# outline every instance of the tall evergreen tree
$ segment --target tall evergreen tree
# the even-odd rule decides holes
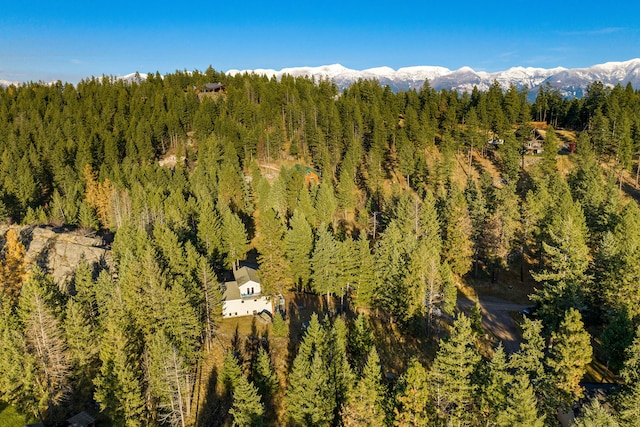
[[[290,229],[285,232],[286,256],[290,263],[294,282],[302,288],[306,288],[311,277],[310,264],[310,259],[313,246],[313,235],[311,227],[301,210],[295,209],[290,222]]]
[[[506,401],[506,408],[501,412],[497,414],[496,425],[502,427],[544,427],[545,415],[539,415],[537,408],[537,399],[533,388],[526,374],[520,373],[516,375]]]
[[[465,425],[472,417],[474,395],[477,387],[472,380],[481,358],[474,346],[475,336],[471,328],[470,319],[461,313],[454,323],[450,338],[441,343],[429,373],[428,382],[431,390],[432,402],[437,410],[438,419],[447,419],[453,425]]]
[[[233,417],[233,421],[232,425],[235,427],[258,427],[263,425],[263,420],[264,408],[258,390],[244,375],[240,375],[237,379],[233,394],[233,405],[229,412]]]
[[[394,425],[399,427],[404,426],[418,427],[431,424],[433,420],[433,416],[430,401],[430,394],[431,392],[427,386],[427,380],[428,376],[427,372],[420,362],[413,358],[406,372],[401,378],[397,386],[395,414],[395,420]]]
[[[386,393],[381,378],[380,361],[375,347],[372,348],[368,355],[362,378],[352,390],[342,411],[342,421],[344,426],[384,426],[386,417],[384,404],[386,397]]]
[[[585,330],[580,313],[574,309],[569,309],[565,314],[557,332],[552,333],[551,339],[553,344],[547,363],[551,369],[553,381],[558,393],[558,404],[565,408],[570,407],[579,398],[583,396],[582,388],[579,384],[585,374],[587,365],[591,362],[593,351],[591,345],[589,333]]]

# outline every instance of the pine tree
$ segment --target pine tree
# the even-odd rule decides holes
[[[481,412],[487,421],[487,425],[495,425],[496,421],[500,414],[506,410],[510,386],[514,381],[512,375],[508,372],[505,352],[501,344],[495,350],[493,355],[487,366],[486,379],[480,391],[481,400],[480,405]]]
[[[68,397],[70,390],[70,373],[71,369],[66,341],[62,324],[60,320],[61,312],[64,307],[64,302],[57,287],[51,278],[46,276],[43,271],[36,267],[32,271],[30,276],[22,289],[19,305],[19,314],[25,329],[27,351],[33,355],[37,375],[36,380],[42,390],[39,403],[48,405],[49,419],[53,421],[53,409]]]
[[[265,404],[270,404],[279,386],[278,378],[273,370],[270,356],[262,346],[260,348],[253,366],[253,373],[254,383],[260,395],[263,397]]]
[[[149,392],[155,401],[158,420],[165,425],[185,427],[186,421],[190,415],[190,396],[193,380],[186,362],[178,350],[162,332],[153,336],[149,342],[147,350],[148,357],[147,372],[146,376],[149,381]]]
[[[233,394],[233,405],[229,412],[233,417],[233,427],[258,427],[263,425],[263,421],[264,407],[261,401],[260,395],[257,389],[244,375],[240,375],[237,380]]]
[[[545,353],[545,345],[544,338],[542,334],[543,326],[541,320],[532,320],[528,318],[524,318],[522,325],[522,335],[523,341],[518,352],[514,353],[509,360],[509,366],[514,369],[519,373],[526,374],[530,380],[539,383],[541,382],[545,374],[543,362]]]
[[[40,397],[42,393],[41,385],[37,380],[35,356],[28,351],[24,332],[15,314],[9,301],[4,295],[0,294],[0,373],[0,395],[3,401],[16,407],[20,412],[41,418]]]
[[[356,243],[357,253],[356,269],[351,296],[355,307],[372,307],[375,301],[376,291],[378,287],[375,262],[375,258],[371,252],[369,240],[365,237],[361,237]]]
[[[380,361],[375,347],[372,347],[367,358],[367,362],[361,379],[349,394],[348,399],[341,413],[343,425],[346,427],[359,426],[384,426],[386,417],[384,404],[386,396],[385,389],[381,378]]]
[[[287,393],[286,407],[289,424],[293,426],[330,426],[333,419],[335,407],[331,395],[331,389],[325,363],[320,352],[316,351],[312,356],[311,362],[300,352],[294,361],[292,370],[289,379],[289,387]]]
[[[428,381],[431,391],[432,401],[437,410],[438,418],[449,420],[453,425],[466,423],[471,416],[471,410],[473,406],[473,397],[477,387],[472,381],[472,377],[476,371],[481,358],[474,346],[475,335],[472,330],[470,321],[464,314],[460,314],[454,323],[450,338],[441,343],[429,373]]]
[[[606,408],[602,406],[597,398],[594,398],[589,404],[584,406],[584,411],[582,415],[578,417],[575,423],[575,427],[617,427],[620,425],[614,416],[608,412]]]
[[[327,304],[329,304],[329,295],[336,292],[339,274],[338,265],[338,247],[331,232],[325,227],[321,225],[318,231],[318,236],[312,256],[311,260],[312,276],[312,285],[314,290],[320,294],[325,294],[327,297]]]
[[[245,257],[247,250],[247,233],[244,225],[238,216],[229,209],[228,208],[223,211],[223,233],[222,238],[224,250],[226,254],[225,263],[228,268],[237,268],[238,261]]]
[[[349,332],[348,341],[349,357],[359,373],[364,365],[365,356],[369,353],[374,342],[374,337],[368,323],[368,320],[365,314],[360,313],[354,322]]]
[[[225,356],[222,369],[220,375],[220,379],[225,388],[226,394],[231,395],[234,391],[235,387],[238,382],[240,377],[242,376],[242,372],[237,358],[232,351],[228,351]]]
[[[592,361],[592,350],[589,333],[585,330],[580,313],[574,309],[569,309],[565,314],[557,332],[552,333],[551,341],[553,345],[547,363],[551,370],[553,379],[558,395],[558,403],[563,407],[569,407],[579,398],[583,395],[580,383],[586,371],[586,367]]]
[[[623,389],[616,403],[621,422],[625,425],[640,425],[640,328],[636,329],[635,337],[631,345],[626,349],[625,354],[626,358],[623,369],[620,372],[620,376],[623,380],[624,384]]]
[[[290,263],[294,282],[301,288],[306,288],[311,277],[310,264],[310,259],[313,246],[313,236],[311,227],[301,210],[295,209],[290,222],[290,229],[285,233],[286,256]]]
[[[453,272],[459,275],[463,275],[470,271],[473,252],[471,236],[472,228],[468,207],[463,194],[460,190],[454,187],[449,192],[442,217],[444,226],[443,251],[443,257],[450,265]]]
[[[266,294],[281,294],[287,291],[293,283],[290,263],[285,256],[286,247],[286,243],[284,239],[285,233],[285,226],[277,216],[273,209],[269,209],[265,212],[261,212],[257,219],[258,234],[256,240],[255,246],[259,253],[258,260],[260,264],[260,272],[262,292]]]
[[[539,313],[551,324],[557,324],[556,314],[572,307],[581,308],[583,297],[581,290],[587,279],[586,272],[589,261],[589,248],[587,244],[587,231],[583,213],[579,205],[571,201],[569,194],[560,203],[559,211],[555,212],[547,229],[548,239],[542,242],[542,246],[546,260],[545,265],[541,271],[533,274],[534,279],[544,286],[532,296],[532,300],[540,303]]]
[[[315,204],[314,205],[319,224],[334,225],[334,218],[338,205],[331,180],[327,177],[325,177],[319,187],[316,198]]]
[[[430,399],[430,391],[427,386],[427,372],[421,363],[416,359],[412,359],[409,367],[398,383],[396,397],[395,418],[394,425],[401,427],[407,426],[414,427],[419,427],[432,424],[433,416],[431,412]]]
[[[138,358],[135,348],[135,344],[132,340],[131,326],[121,308],[115,307],[104,316],[104,333],[100,353],[101,367],[94,381],[95,389],[94,399],[101,404],[101,408],[115,424],[130,427],[136,427],[144,425],[147,417],[142,390],[140,374],[141,370],[137,362]]]
[[[516,376],[506,400],[506,408],[501,412],[497,414],[496,425],[500,427],[544,427],[544,415],[539,415],[537,408],[537,399],[528,377],[523,372],[515,375]]]

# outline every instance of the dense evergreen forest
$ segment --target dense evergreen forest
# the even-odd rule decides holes
[[[0,89],[0,220],[13,225],[5,235],[0,271],[0,400],[50,426],[84,409],[98,416],[99,425],[132,426],[288,425],[295,426],[551,426],[580,399],[578,426],[640,425],[640,209],[637,202],[637,158],[640,147],[640,94],[630,86],[609,88],[595,81],[583,99],[566,100],[548,86],[529,104],[527,93],[495,84],[486,92],[434,91],[427,82],[421,89],[396,93],[374,81],[361,81],[340,92],[332,82],[286,76],[278,80],[256,75],[226,75],[210,68],[206,72],[157,74],[131,82],[105,77],[85,80],[76,85],[32,83]],[[258,263],[263,287],[269,294],[313,293],[324,302],[302,331],[290,331],[289,313],[275,313],[273,323],[248,352],[239,348],[237,336],[220,356],[221,296],[219,284],[225,273],[247,258]],[[56,284],[45,270],[24,263],[25,245],[16,224],[52,226],[72,232],[112,236],[113,265],[79,265],[70,284]],[[480,282],[515,288],[534,282],[535,315],[521,319],[522,339],[519,352],[509,354],[483,331],[478,306],[465,315],[455,304],[459,289]],[[581,381],[597,361],[619,386],[603,401],[585,399]],[[383,318],[420,349],[410,358],[372,330]],[[544,131],[543,153],[532,155],[524,151],[536,128]],[[215,93],[202,91],[210,82],[222,82],[225,90]],[[392,376],[390,366],[402,366]]]

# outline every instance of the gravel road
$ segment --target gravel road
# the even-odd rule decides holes
[[[515,353],[519,348],[521,339],[518,327],[514,318],[513,314],[517,313],[530,305],[519,304],[507,301],[499,298],[487,296],[482,296],[479,298],[482,314],[482,323],[486,332],[494,336],[497,340],[502,341],[504,349],[508,353]],[[458,303],[459,308],[468,313],[475,302],[463,296],[459,296]]]

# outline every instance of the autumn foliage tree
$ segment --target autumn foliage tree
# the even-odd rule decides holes
[[[9,229],[6,234],[6,244],[4,250],[4,258],[0,263],[0,288],[11,301],[15,303],[19,297],[22,286],[27,274],[26,265],[26,251],[24,245],[20,242],[18,234],[15,229]]]

